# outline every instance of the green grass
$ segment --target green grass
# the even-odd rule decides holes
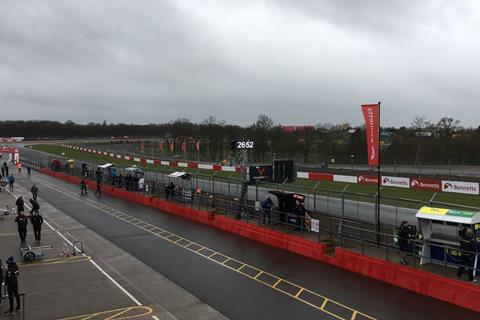
[[[48,153],[54,155],[60,155],[64,152],[64,157],[70,158],[79,161],[83,160],[98,163],[105,163],[109,162],[120,167],[126,167],[134,164],[147,171],[169,173],[176,171],[185,171],[190,173],[195,176],[208,178],[212,177],[216,180],[225,180],[232,179],[240,181],[240,174],[236,173],[202,169],[180,168],[173,168],[168,166],[144,164],[138,162],[115,158],[110,157],[67,148],[57,145],[31,145],[32,149]],[[341,190],[346,190],[345,199],[374,203],[374,196],[377,192],[377,187],[373,185],[352,184],[336,182],[321,181],[321,182],[304,179],[298,179],[292,183],[285,184],[284,186],[276,184],[262,183],[261,186],[271,189],[276,189],[297,192],[305,194],[314,194],[313,188],[316,186],[315,194],[332,197],[341,198]],[[382,187],[381,192],[382,197],[381,200],[382,204],[411,208],[418,208],[429,201],[433,197],[435,193],[431,191],[418,190],[389,187]],[[434,201],[449,204],[447,205],[436,205],[446,207],[465,206],[480,207],[480,196],[449,193],[440,193],[435,194]]]

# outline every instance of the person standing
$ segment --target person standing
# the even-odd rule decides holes
[[[9,174],[7,178],[9,183],[9,189],[12,190],[13,190],[15,180],[13,176],[13,174]]]
[[[3,163],[5,174],[4,176],[8,176],[9,174],[9,168],[7,164],[7,162],[5,162]]]
[[[18,312],[21,310],[20,305],[20,298],[18,292],[18,280],[19,270],[17,265],[12,255],[6,260],[7,264],[7,270],[5,276],[5,284],[7,288],[7,291],[9,299],[9,310],[6,311],[5,314],[11,314],[14,312],[13,308],[14,304],[14,297],[16,301],[16,307],[15,311]]]
[[[27,166],[27,176],[30,177],[31,173],[31,167],[29,166]]]
[[[102,170],[101,172],[100,168],[97,168],[95,175],[96,184],[96,188],[95,195],[101,195],[101,190],[102,174]]]
[[[36,200],[38,195],[38,186],[37,188],[36,184],[33,184],[32,188],[31,186],[31,191],[33,199],[34,200]]]
[[[16,218],[15,219],[16,224],[17,222],[18,231],[20,238],[22,244],[25,244],[26,240],[27,230],[28,219],[27,218],[23,212],[18,212],[18,214]]]
[[[16,165],[18,170],[18,171],[19,176],[21,173],[22,165],[19,161]]]
[[[398,242],[402,260],[401,264],[407,265],[408,263],[407,259],[408,251],[408,222],[406,221],[402,221],[402,222],[398,229]]]
[[[87,194],[87,184],[85,178],[82,178],[81,182],[80,183],[81,195],[86,194]]]
[[[271,212],[273,204],[272,198],[268,197],[262,202],[261,207],[262,205],[262,210],[263,224],[269,224],[271,219]]]
[[[17,212],[23,212],[24,210],[24,201],[22,197],[20,196],[16,201],[16,203],[15,203],[17,207]]]
[[[461,255],[461,264],[458,269],[457,276],[460,280],[465,270],[467,270],[468,278],[469,281],[474,281],[474,277],[473,275],[475,256],[476,249],[475,242],[473,238],[473,233],[471,229],[466,229],[465,237],[460,239],[460,249],[462,250]]]
[[[43,217],[38,213],[30,216],[31,223],[33,227],[34,234],[36,242],[40,242],[41,240],[41,229],[43,222]]]
[[[30,199],[29,201],[32,207],[30,211],[30,214],[39,214],[40,205],[39,204],[37,200]]]
[[[2,163],[1,170],[1,175],[4,176],[5,176],[5,168],[3,164]]]

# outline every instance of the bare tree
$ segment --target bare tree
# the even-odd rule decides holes
[[[272,119],[266,115],[264,114],[260,114],[257,119],[256,124],[255,122],[254,126],[259,129],[263,129],[267,130],[272,128],[274,124]]]

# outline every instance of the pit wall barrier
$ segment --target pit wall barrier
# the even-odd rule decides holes
[[[465,308],[480,312],[480,287],[420,270],[352,252],[342,248],[335,248],[334,257],[326,254],[327,247],[326,243],[319,243],[250,224],[221,215],[183,206],[178,204],[109,186],[102,186],[102,192],[123,199],[147,206],[235,234],[253,240],[307,257],[377,280]],[[43,167],[39,172],[79,185],[81,179],[61,172],[55,172]],[[89,180],[87,185],[91,189],[95,189],[95,181]]]

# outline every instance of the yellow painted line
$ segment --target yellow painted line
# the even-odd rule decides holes
[[[357,311],[354,311],[350,320],[355,320],[357,313]]]
[[[71,317],[60,319],[63,320],[86,320],[95,317],[103,316],[100,319],[107,320],[134,319],[135,318],[144,317],[149,315],[153,313],[153,309],[151,307],[143,306],[132,306],[134,307],[129,307],[109,310],[88,314]],[[139,312],[132,315],[121,317],[117,317],[131,311]]]
[[[118,312],[115,314],[109,317],[104,319],[104,320],[108,320],[117,319],[117,317],[130,311],[131,309],[132,308],[127,308],[123,310]]]
[[[322,311],[324,309],[326,305],[329,300],[330,299],[325,298],[325,299],[320,308]]]
[[[274,285],[272,285],[273,288],[277,288],[276,287],[281,281],[284,281],[282,279],[278,278],[278,279]]]
[[[304,290],[304,288],[301,288],[295,296],[295,298],[298,298],[300,295]]]
[[[246,266],[248,265],[244,264],[239,267],[240,268],[234,269],[238,272],[239,272]]]
[[[175,241],[174,242],[174,243],[178,243],[178,242],[186,239],[181,238]]]
[[[229,259],[243,265],[236,269],[235,269],[226,265],[222,262],[217,261],[211,258],[212,255],[219,254],[226,257],[227,256],[205,247],[199,244],[170,232],[169,237],[163,237],[151,231],[141,228],[150,233],[188,250],[198,255],[222,266],[226,267],[247,277],[265,285],[275,290],[314,308],[340,320],[349,320],[324,309],[325,305],[330,302],[338,306],[362,316],[367,319],[376,320],[376,319],[366,314],[340,303],[332,300],[324,296],[307,289],[269,273],[261,270],[257,268],[234,259]],[[282,281],[290,285],[303,290],[302,292],[306,292],[322,299],[325,299],[321,307],[285,291],[275,287]],[[270,285],[267,283],[245,273],[240,270],[246,267],[250,268],[274,278],[278,279],[274,285]],[[80,198],[77,194],[67,191],[42,179],[34,178],[34,180],[38,180],[51,188],[56,190],[65,195],[74,199],[79,200]],[[167,239],[174,235],[191,242],[191,244],[184,246],[180,245],[169,239]],[[213,254],[209,257],[201,254],[200,251],[205,249],[213,252]],[[200,247],[198,250],[191,249],[189,245],[196,245]],[[95,203],[95,201],[89,199],[85,199],[85,203],[90,202]],[[113,216],[112,214],[105,210],[99,210],[101,211]],[[126,222],[138,227],[136,224],[131,222],[132,220]],[[135,218],[134,218],[134,220],[140,220]]]
[[[221,263],[224,264],[233,259],[228,257],[227,258],[226,260]]]
[[[217,252],[215,252],[209,256],[208,257],[208,258],[212,258],[213,256],[217,255]]]
[[[255,280],[259,279],[257,278],[265,272],[261,271],[254,277]]]
[[[23,262],[17,263],[23,267],[31,267],[47,265],[62,264],[78,262],[87,261],[91,260],[91,257],[87,256],[79,256],[76,258],[61,258],[45,260],[41,260],[27,263]]]

